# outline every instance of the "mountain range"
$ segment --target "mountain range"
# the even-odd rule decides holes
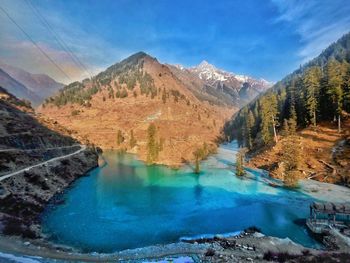
[[[64,86],[64,84],[57,82],[52,78],[45,74],[33,74],[26,71],[22,69],[0,62],[0,75],[1,73],[0,85],[19,98],[26,99],[32,102],[36,106],[43,102],[44,99],[55,94],[56,92]]]
[[[263,79],[258,80],[248,76],[238,75],[219,69],[205,61],[194,67],[187,68],[177,65],[162,64],[155,58],[143,52],[139,52],[109,67],[92,78],[79,81],[64,86],[46,75],[42,74],[32,74],[21,69],[4,64],[0,64],[3,76],[0,80],[0,85],[18,97],[27,99],[35,105],[42,104],[37,111],[53,119],[63,126],[75,131],[75,137],[79,140],[87,140],[103,148],[117,148],[139,153],[141,158],[146,159],[147,128],[151,122],[157,125],[158,138],[165,146],[161,153],[158,162],[173,165],[179,165],[184,161],[193,159],[193,152],[205,142],[211,147],[215,146],[221,132],[221,128],[227,119],[239,108],[240,108],[272,85]],[[136,147],[131,147],[127,144],[132,132],[138,141]],[[117,142],[116,133],[122,134],[123,143]]]
[[[263,79],[255,79],[249,76],[241,75],[236,74],[219,69],[206,61],[202,61],[199,65],[190,68],[186,68],[180,65],[168,65],[174,74],[199,98],[220,105],[224,104],[230,106],[236,106],[241,107],[253,99],[258,95],[273,85],[269,82]]]
[[[105,149],[116,148],[138,153],[141,159],[146,160],[147,156],[147,129],[151,123],[155,124],[157,129],[157,137],[163,146],[157,162],[170,165],[178,165],[187,160],[193,160],[193,152],[203,146],[204,141],[209,147],[215,147],[217,141],[220,136],[221,128],[227,119],[242,105],[270,86],[266,82],[253,79],[249,77],[241,77],[218,69],[207,63],[202,63],[196,67],[187,69],[176,66],[161,63],[155,58],[143,52],[139,52],[111,66],[91,79],[86,79],[81,82],[74,82],[61,89],[58,94],[47,99],[43,105],[38,109],[40,113],[55,120],[60,124],[76,132],[77,138],[84,138]],[[137,142],[134,148],[129,143],[132,137],[136,138]],[[210,74],[214,75],[210,78],[203,78],[204,74]]]

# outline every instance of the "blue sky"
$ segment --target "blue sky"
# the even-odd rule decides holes
[[[159,62],[179,64],[189,67],[206,60],[220,68],[236,73],[261,77],[271,81],[276,81],[318,54],[331,43],[350,30],[350,1],[346,0],[233,0],[218,0],[214,1],[196,0],[117,0],[113,1],[101,0],[2,0],[0,4],[37,43],[46,52],[65,70],[72,80],[81,79],[87,75],[72,62],[71,58],[57,43],[49,31],[43,26],[30,5],[34,5],[47,20],[55,31],[84,63],[92,73],[96,73],[130,55],[138,51],[144,51],[158,58]],[[71,82],[48,61],[0,10],[0,61],[20,67],[34,73],[46,73],[58,80],[66,83]]]

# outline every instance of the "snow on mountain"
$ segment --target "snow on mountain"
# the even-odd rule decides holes
[[[268,85],[270,84],[269,82],[262,79],[258,80],[255,79],[249,76],[244,75],[240,75],[225,71],[217,68],[213,65],[204,60],[198,65],[189,69],[191,72],[196,73],[199,77],[201,79],[207,81],[225,81],[234,79],[242,83],[248,82],[251,83],[258,82],[262,84]]]
[[[200,79],[208,81],[211,80],[221,81],[225,81],[227,80],[227,76],[226,72],[223,71],[218,69],[214,66],[210,64],[206,61],[204,59],[198,66],[188,69],[191,71],[195,73],[199,76]]]

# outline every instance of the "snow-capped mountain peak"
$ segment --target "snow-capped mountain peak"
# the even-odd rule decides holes
[[[208,80],[223,81],[227,80],[227,78],[225,76],[225,72],[216,68],[216,67],[204,60],[200,63],[200,64],[190,69],[190,70],[198,75],[200,79],[208,81]]]

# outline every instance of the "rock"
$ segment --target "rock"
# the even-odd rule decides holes
[[[29,246],[31,243],[28,241],[24,242],[25,247],[26,246]]]
[[[342,160],[338,161],[338,162],[341,167],[345,167],[349,165],[349,162],[345,160]]]
[[[208,248],[208,249],[205,254],[205,256],[210,257],[214,256],[215,254],[215,250],[211,248]]]

